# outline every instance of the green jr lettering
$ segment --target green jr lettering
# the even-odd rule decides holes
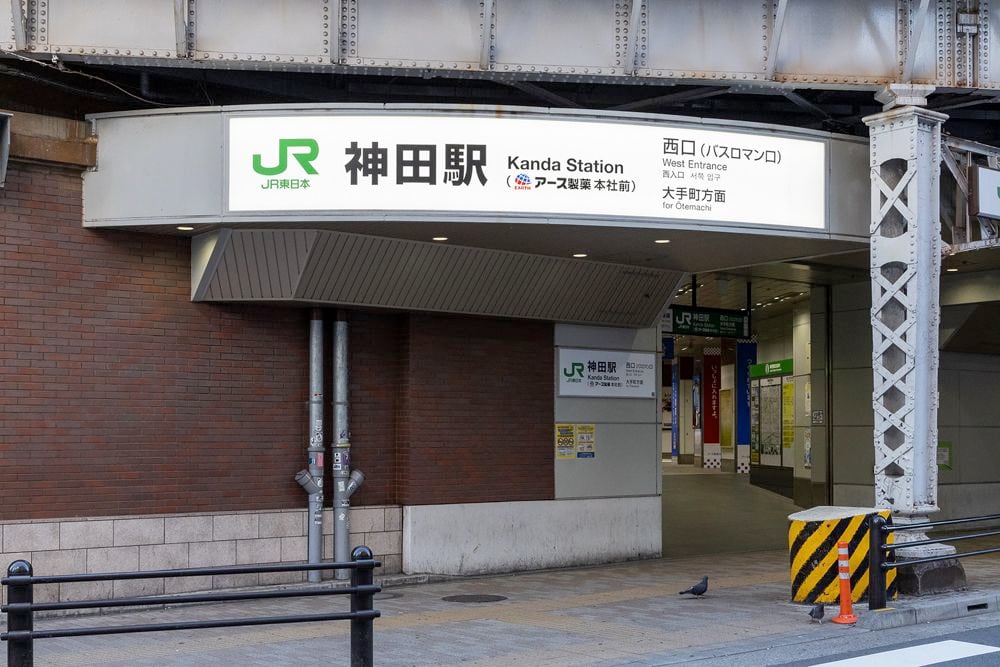
[[[563,373],[566,377],[571,378],[576,376],[583,377],[584,365],[583,363],[572,363],[570,369],[564,368]]]
[[[304,138],[302,139],[279,139],[278,146],[278,165],[271,167],[263,167],[260,154],[253,154],[253,168],[256,173],[266,176],[273,176],[286,172],[289,152],[297,160],[305,173],[313,175],[318,173],[311,163],[318,157],[319,148],[318,143],[313,139]]]

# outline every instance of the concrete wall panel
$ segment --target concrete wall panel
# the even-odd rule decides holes
[[[643,399],[558,397],[558,368],[554,368],[553,378],[555,397],[554,422],[596,424],[596,458],[555,460],[555,498],[563,498],[646,495],[658,493],[661,455],[660,402],[658,397]],[[575,347],[629,351],[659,352],[659,340],[656,328],[634,329],[556,324],[554,336],[558,364],[558,347]]]
[[[646,497],[418,506],[404,506],[403,533],[404,572],[466,575],[579,565],[659,556],[661,540],[661,499],[656,495]]]

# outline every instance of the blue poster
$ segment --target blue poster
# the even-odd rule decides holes
[[[735,390],[736,398],[735,404],[736,418],[736,445],[748,445],[750,441],[751,426],[750,411],[750,366],[756,363],[757,344],[753,342],[741,342],[737,342]]]

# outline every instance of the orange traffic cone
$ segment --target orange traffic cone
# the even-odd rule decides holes
[[[851,594],[849,554],[849,546],[848,542],[838,542],[838,562],[840,593],[840,614],[832,620],[834,623],[847,624],[855,624],[859,619],[853,614]]]

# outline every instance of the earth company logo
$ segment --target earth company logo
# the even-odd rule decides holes
[[[522,172],[519,173],[512,179],[508,176],[508,186],[516,190],[532,190],[532,178],[527,174]]]
[[[318,173],[311,163],[318,157],[319,149],[317,141],[310,138],[303,138],[289,139],[283,138],[278,140],[278,164],[269,168],[262,165],[261,154],[257,153],[253,154],[253,168],[256,173],[266,176],[274,176],[284,173],[288,167],[288,159],[289,153],[293,156],[306,174],[314,175]]]
[[[584,364],[579,362],[573,362],[569,368],[564,367],[562,370],[564,376],[568,378],[570,382],[581,382],[584,374]]]

